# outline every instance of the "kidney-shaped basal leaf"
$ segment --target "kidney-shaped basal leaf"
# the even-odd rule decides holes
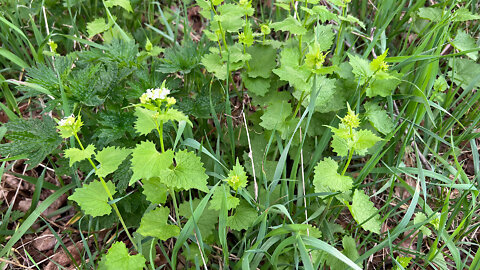
[[[76,162],[81,161],[90,157],[95,154],[95,146],[90,144],[84,150],[76,148],[70,148],[65,150],[65,157],[69,158],[69,166],[71,166]]]
[[[252,207],[245,201],[242,200],[235,210],[235,214],[233,216],[229,216],[227,220],[227,224],[231,229],[239,231],[242,230],[247,229],[251,226],[252,226],[258,215],[256,210]]]
[[[351,207],[349,207],[352,215],[357,222],[364,229],[375,233],[380,234],[380,229],[382,224],[380,220],[380,217],[378,213],[378,209],[374,206],[373,202],[370,201],[368,196],[364,192],[363,190],[358,189],[354,191],[353,200]]]
[[[161,171],[159,177],[161,182],[167,186],[172,188],[179,189],[189,190],[194,188],[208,193],[207,181],[206,181],[208,177],[205,172],[205,169],[200,159],[194,152],[190,152],[186,150],[176,152],[175,157],[175,166]]]
[[[142,270],[145,265],[146,260],[143,256],[139,254],[135,255],[129,255],[128,250],[123,242],[115,242],[111,247],[105,257],[104,261],[104,265],[107,270]]]
[[[179,227],[172,225],[167,224],[168,216],[170,212],[169,208],[165,207],[158,207],[158,208],[145,214],[142,218],[139,229],[136,231],[144,236],[148,236],[155,237],[163,241],[168,239],[179,235],[180,231]]]
[[[120,148],[114,147],[106,147],[98,152],[95,157],[100,164],[100,168],[96,172],[97,176],[101,177],[105,177],[109,174],[115,171],[118,167],[123,161],[132,151],[131,149]]]
[[[353,182],[351,178],[347,176],[342,176],[337,172],[338,168],[337,162],[330,158],[324,158],[324,160],[319,162],[315,168],[314,174],[314,178],[313,183],[315,188],[315,192],[345,192],[350,190],[353,186]]]
[[[77,188],[73,194],[67,198],[74,201],[81,207],[81,208],[85,213],[94,217],[106,215],[111,213],[111,207],[108,203],[109,197],[101,182],[99,181],[94,181],[89,184],[87,184],[80,188]],[[116,193],[115,186],[111,181],[105,183],[106,184],[112,196]]]
[[[166,170],[173,162],[173,151],[169,150],[163,153],[159,153],[156,149],[154,143],[149,141],[145,141],[137,145],[138,146],[133,150],[132,157],[132,168],[133,174],[129,184],[131,185],[140,179],[147,179],[153,177],[158,177],[162,175],[162,171]]]

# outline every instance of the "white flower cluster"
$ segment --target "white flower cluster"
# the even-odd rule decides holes
[[[147,89],[145,93],[140,97],[141,103],[145,103],[152,100],[158,100],[156,99],[163,100],[164,100],[170,92],[170,90],[166,88],[157,88],[153,89]]]
[[[58,122],[58,126],[62,127],[69,126],[73,126],[75,122],[75,117],[72,113],[70,116],[64,118]]]

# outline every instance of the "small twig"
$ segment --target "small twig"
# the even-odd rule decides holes
[[[18,263],[17,263],[13,261],[8,260],[0,257],[0,261],[3,262],[8,263],[6,264],[11,264],[25,269],[29,269],[29,267],[27,267]]]

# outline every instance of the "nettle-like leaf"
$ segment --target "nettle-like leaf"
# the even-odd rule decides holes
[[[393,131],[394,129],[394,124],[392,120],[385,110],[381,108],[378,104],[375,103],[370,101],[364,104],[364,108],[366,109],[366,116],[372,125],[373,126],[374,126],[376,130],[385,135],[386,135]]]
[[[111,213],[111,207],[108,203],[109,197],[101,182],[99,181],[94,181],[89,184],[87,184],[80,188],[77,188],[73,194],[67,198],[74,201],[81,207],[81,208],[85,213],[94,217],[106,215]],[[105,183],[112,196],[116,193],[115,186],[111,181]]]
[[[337,162],[330,158],[324,158],[324,160],[319,162],[315,168],[314,173],[314,177],[313,182],[315,189],[315,193],[324,192],[346,192],[350,190],[353,186],[353,181],[350,177],[341,175],[337,172],[338,168]]]
[[[166,207],[158,207],[158,208],[147,213],[143,217],[141,221],[140,226],[137,232],[144,236],[148,236],[155,237],[163,241],[164,241],[172,237],[178,236],[180,232],[180,228],[175,225],[171,225],[167,224],[168,218],[169,212],[170,214],[170,209]]]
[[[368,196],[360,189],[356,189],[353,196],[352,204],[349,208],[352,215],[358,224],[361,224],[361,227],[366,230],[379,234],[380,234],[381,225],[380,216],[378,213],[378,210],[370,200]]]
[[[248,228],[252,226],[258,216],[258,214],[255,208],[251,207],[246,201],[242,200],[235,210],[235,214],[233,216],[229,216],[227,219],[227,224],[231,229],[239,231],[248,229]]]
[[[228,186],[223,185],[223,186],[218,187],[215,191],[210,201],[210,204],[209,209],[212,209],[218,211],[221,209],[222,200],[226,197],[227,206],[227,210],[234,209],[237,207],[241,200],[231,195],[230,191],[230,187]]]
[[[202,213],[199,219],[195,221],[199,229],[201,234],[204,239],[212,235],[215,230],[215,225],[218,221],[218,215],[219,217],[218,211],[213,210],[207,207],[206,207]],[[190,218],[197,207],[199,205],[201,200],[197,198],[191,201],[191,207],[189,201],[186,201],[179,205],[179,215],[186,218]]]
[[[64,153],[66,158],[69,158],[70,162],[69,161],[69,166],[71,166],[76,162],[78,162],[86,159],[91,157],[91,156],[95,154],[95,146],[91,144],[84,149],[84,150],[76,148],[72,148],[66,149]]]
[[[205,172],[205,169],[200,159],[194,152],[190,152],[185,150],[175,153],[175,166],[160,170],[158,177],[162,183],[171,188],[187,190],[192,189],[197,189],[208,193],[207,181],[208,177]]]
[[[123,242],[115,242],[108,251],[108,252],[102,260],[102,262],[106,270],[142,270],[145,266],[146,259],[140,254],[134,255],[129,255],[126,246]]]
[[[93,21],[88,23],[87,24],[87,31],[89,35],[89,38],[91,38],[98,34],[102,33],[108,30],[114,25],[114,21],[113,20],[109,20],[108,23],[106,22],[104,18],[98,18]]]
[[[148,178],[143,180],[143,193],[146,197],[146,199],[154,204],[164,204],[166,201],[168,188],[162,183],[158,177],[151,177],[153,178]]]
[[[271,24],[270,26],[277,31],[287,31],[291,33],[292,34],[298,35],[302,35],[306,34],[307,31],[300,22],[293,17],[292,16],[288,16],[287,18],[280,22],[276,22]]]
[[[28,159],[25,163],[29,165],[27,169],[31,169],[40,163],[60,145],[62,141],[61,137],[57,134],[55,122],[50,117],[46,117],[43,119],[23,119],[13,120],[3,125],[7,128],[7,132],[5,138],[11,141],[10,143],[0,144],[0,156],[5,157],[11,157],[20,155]]]
[[[133,150],[132,155],[132,168],[133,174],[130,180],[130,185],[141,179],[147,179],[160,176],[172,165],[174,153],[170,150],[168,150],[163,153],[159,153],[156,149],[154,143],[149,141],[144,141],[137,145],[137,147]]]
[[[114,7],[115,6],[119,6],[123,8],[124,9],[129,12],[133,12],[132,8],[130,4],[130,0],[105,0],[104,3],[104,5],[108,8]]]
[[[95,159],[100,163],[100,168],[96,172],[97,176],[101,177],[105,177],[109,174],[114,172],[128,155],[132,153],[131,149],[120,148],[114,147],[106,147],[100,151],[95,155]]]

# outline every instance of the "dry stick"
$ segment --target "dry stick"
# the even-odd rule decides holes
[[[242,111],[243,117],[243,118],[247,135],[247,137],[249,148],[249,153],[248,155],[251,160],[252,169],[254,182],[254,191],[255,201],[258,202],[258,187],[256,179],[255,167],[254,166],[253,155],[250,138],[247,124],[244,111],[243,113]]]
[[[198,238],[196,233],[194,230],[194,234],[197,244],[197,245],[199,249],[203,264],[204,264],[205,270],[208,270],[208,268],[206,264],[206,262],[204,258],[204,255],[200,246]]]
[[[18,263],[17,263],[13,261],[8,260],[0,257],[0,262],[5,262],[5,263],[14,265],[18,267],[25,268],[23,269],[27,269],[30,267],[27,267]]]

